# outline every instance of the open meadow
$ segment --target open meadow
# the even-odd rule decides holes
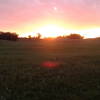
[[[87,40],[89,39],[85,40],[40,40],[36,41],[32,40],[21,40],[14,42],[10,41],[6,41],[0,40],[0,100],[93,100],[100,99],[100,40],[93,39]]]

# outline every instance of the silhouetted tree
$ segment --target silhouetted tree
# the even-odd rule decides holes
[[[35,38],[40,39],[42,35],[39,33],[37,33],[37,37]]]
[[[16,33],[6,32],[0,32],[0,39],[7,40],[16,41],[18,39],[18,35]]]
[[[33,37],[30,35],[27,37],[30,39]]]
[[[66,38],[71,39],[83,39],[84,37],[79,34],[73,33],[75,34],[71,34],[67,36],[66,37]]]

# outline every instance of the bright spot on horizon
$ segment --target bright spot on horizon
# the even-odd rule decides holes
[[[96,29],[92,29],[84,30],[82,33],[82,35],[86,37],[87,38],[93,38],[100,37],[100,28],[94,28]],[[81,33],[80,32],[80,34],[81,34]]]
[[[48,37],[55,38],[59,36],[64,36],[68,35],[72,33],[80,34],[81,35],[85,37],[83,38],[93,38],[100,37],[100,28],[91,29],[85,30],[79,30],[81,31],[77,30],[70,30],[66,29],[54,24],[48,24],[50,25],[46,25],[39,28],[35,31],[31,32],[24,33],[19,35],[19,37],[28,37],[29,35],[33,37],[34,37],[38,34],[36,33],[40,33],[42,36],[42,38],[47,38]]]
[[[56,25],[49,24],[51,25],[47,25],[42,27],[37,30],[38,31],[36,32],[41,34],[43,38],[46,37],[53,37],[51,38],[64,35],[65,31],[65,29],[63,29],[63,28]]]

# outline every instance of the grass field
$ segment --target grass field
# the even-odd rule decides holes
[[[50,41],[42,40],[38,41],[28,40],[21,40],[16,42],[6,41],[0,41],[0,100],[93,100],[100,99],[100,40],[76,40],[56,41],[54,40]],[[47,67],[42,65],[42,63],[47,62],[45,61],[58,62],[57,66],[53,68]]]

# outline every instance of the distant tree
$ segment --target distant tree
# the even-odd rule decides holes
[[[42,35],[39,33],[37,33],[37,37],[35,38],[40,39]]]
[[[67,36],[66,37],[66,38],[71,39],[83,39],[84,37],[79,34],[74,33],[72,34],[71,34]]]
[[[30,35],[27,37],[30,39],[33,37]]]
[[[18,34],[14,33],[11,33],[11,37],[10,40],[14,41],[18,40]]]

